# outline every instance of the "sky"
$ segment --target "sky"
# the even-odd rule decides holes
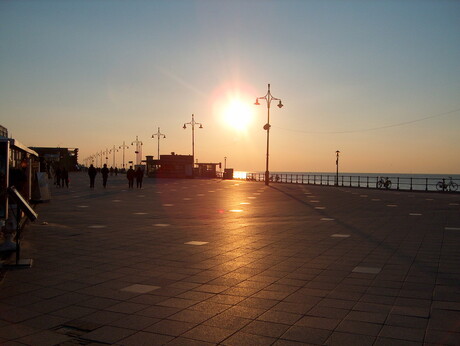
[[[65,147],[78,148],[80,161],[99,152],[127,145],[125,161],[134,160],[136,135],[142,143],[142,155],[157,155],[157,138],[150,138],[159,130],[167,137],[160,140],[160,154],[192,154],[192,130],[189,124],[192,114],[204,128],[195,127],[195,158],[202,162],[227,162],[227,168],[243,171],[265,171],[267,134],[263,127],[268,121],[267,102],[261,99],[256,107],[255,99],[266,95],[269,82],[273,97],[281,99],[284,107],[277,108],[278,101],[272,101],[270,109],[270,171],[309,172],[331,172],[336,170],[335,152],[340,150],[340,172],[460,174],[460,1],[448,0],[265,0],[162,0],[153,1],[91,0],[0,0],[0,124],[8,128],[9,134],[27,146]],[[116,165],[121,166],[122,150],[116,153]],[[110,153],[108,163],[114,164]]]

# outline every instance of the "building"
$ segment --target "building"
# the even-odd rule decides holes
[[[193,178],[193,157],[190,155],[176,155],[174,152],[169,155],[160,155],[160,160],[153,160],[153,156],[146,156],[146,172],[147,176],[151,177],[170,178]]]
[[[206,178],[217,178],[217,167],[218,165],[220,169],[221,167],[221,163],[197,163],[196,165],[195,172],[197,177]]]
[[[46,171],[49,167],[58,167],[65,168],[69,171],[74,171],[79,170],[78,159],[78,148],[71,148],[49,147],[31,147],[31,149],[37,152],[39,156],[40,162],[42,167],[42,171]]]

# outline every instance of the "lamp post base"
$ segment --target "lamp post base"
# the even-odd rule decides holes
[[[270,178],[269,180],[270,174],[269,176],[269,171],[266,171],[265,174],[265,185],[269,186],[267,185],[269,185],[269,182]]]

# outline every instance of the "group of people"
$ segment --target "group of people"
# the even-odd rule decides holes
[[[134,183],[134,179],[136,179],[137,188],[142,188],[142,184],[144,173],[143,169],[139,166],[135,171],[131,165],[126,173],[128,181],[129,188],[133,188]],[[88,174],[90,179],[90,188],[94,189],[95,178],[97,174],[97,169],[91,164],[88,170]],[[107,168],[107,164],[104,164],[103,168],[100,170],[102,177],[103,183],[103,187],[106,188],[109,174],[110,173],[114,174]]]
[[[58,187],[64,187],[64,186],[68,188],[69,186],[69,174],[66,168],[57,167],[54,172],[55,178],[55,185]]]

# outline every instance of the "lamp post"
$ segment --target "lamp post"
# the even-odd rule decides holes
[[[125,149],[129,149],[129,146],[125,145],[125,141],[123,141],[123,145],[119,146],[120,147],[118,148],[123,150],[123,169],[125,169]]]
[[[192,118],[191,122],[185,123],[184,122],[183,129],[185,129],[188,127],[185,125],[191,125],[192,131],[192,162],[194,162],[194,131],[195,125],[199,125],[200,130],[201,129],[203,128],[202,124],[195,121],[194,118],[194,114],[192,114]]]
[[[136,152],[135,150],[136,156],[136,163],[137,165],[140,164],[140,159],[142,159],[142,145],[143,145],[142,141],[138,140],[138,136],[136,136],[136,140],[131,143],[131,145],[137,144],[136,145]]]
[[[98,157],[100,157],[100,166],[102,166],[103,153],[102,149],[101,151],[96,153],[96,168],[98,168],[99,167],[97,163],[98,163],[97,158]]]
[[[226,163],[227,157],[224,157],[224,172],[226,168]]]
[[[111,167],[115,168],[116,167],[115,162],[115,153],[118,152],[118,148],[117,150],[115,145],[113,145],[113,148],[108,152],[113,154],[113,166]]]
[[[336,184],[338,187],[339,183],[339,156],[340,152],[338,149],[336,152]]]
[[[106,165],[108,165],[108,161],[109,157],[108,156],[110,152],[110,151],[107,147],[105,151],[104,150],[105,155]],[[102,163],[101,164],[102,166]]]
[[[152,135],[152,137],[153,139],[156,135],[158,139],[157,150],[157,160],[161,159],[160,158],[160,137],[163,136],[162,138],[166,139],[166,136],[160,132],[160,127],[158,127],[158,132]]]
[[[266,101],[267,105],[267,122],[264,126],[263,128],[267,131],[267,140],[266,161],[265,181],[265,185],[269,185],[269,133],[271,125],[270,124],[270,109],[271,101],[274,100],[279,101],[278,105],[276,105],[280,108],[284,107],[280,99],[273,97],[270,91],[270,84],[268,84],[268,90],[266,95],[265,96],[256,98],[256,102],[253,104],[258,105],[260,105],[259,100],[263,99]]]

